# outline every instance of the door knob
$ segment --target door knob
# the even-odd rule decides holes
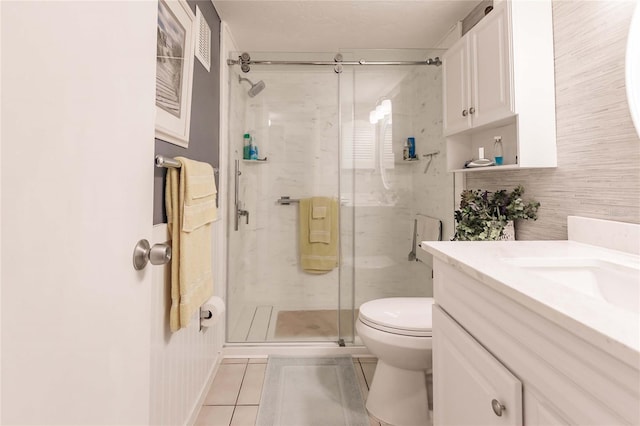
[[[473,115],[475,112],[475,108],[473,107],[472,106],[469,110],[469,114]]]
[[[465,117],[469,114],[468,113],[466,109],[462,111],[462,116]]]
[[[156,244],[151,247],[149,243],[146,239],[143,239],[138,242],[134,248],[133,259],[134,270],[141,270],[145,268],[148,262],[154,265],[159,265],[166,264],[171,260],[172,252],[171,247],[167,244]]]

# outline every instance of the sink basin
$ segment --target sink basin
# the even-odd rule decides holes
[[[591,258],[555,258],[533,257],[521,257],[517,258],[502,258],[504,262],[523,269],[533,274],[572,289],[583,294],[603,300],[620,308],[634,312],[640,312],[640,266],[634,267]]]

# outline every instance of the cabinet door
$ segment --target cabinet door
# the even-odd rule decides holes
[[[521,425],[523,421],[522,412],[522,383],[446,313],[443,309],[436,305],[433,310],[433,333],[434,425]],[[504,406],[501,411],[498,406],[494,412],[494,403]]]
[[[468,44],[467,38],[462,38],[443,55],[443,131],[446,136],[467,129],[471,127],[471,117],[468,113],[471,104],[469,94],[470,94],[469,65],[467,44]]]
[[[471,67],[472,107],[473,126],[476,127],[508,117],[513,115],[511,87],[511,59],[506,6],[502,4],[495,9],[481,21],[470,32],[469,43]]]

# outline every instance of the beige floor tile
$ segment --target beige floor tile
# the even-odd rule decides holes
[[[203,406],[195,423],[195,426],[229,426],[231,422],[234,411],[234,406]]]
[[[254,426],[256,421],[258,410],[258,405],[246,405],[244,406],[236,406],[231,423],[231,426]]]
[[[245,364],[248,362],[248,358],[225,358],[222,360],[222,364]]]
[[[367,386],[369,389],[373,380],[374,374],[376,368],[376,364],[370,363],[362,363],[362,368],[367,384]]]
[[[245,370],[247,366],[246,364],[221,364],[216,374],[210,390],[205,399],[204,405],[235,405],[238,397]]]
[[[267,364],[249,364],[247,367],[243,382],[241,387],[237,405],[259,405]]]
[[[266,364],[268,360],[268,358],[266,357],[262,357],[258,358],[250,358],[249,361],[250,364]]]

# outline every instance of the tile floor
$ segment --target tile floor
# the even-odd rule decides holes
[[[225,358],[220,365],[217,373],[196,421],[196,426],[254,426],[256,420],[266,368],[267,358]],[[354,365],[363,396],[365,400],[376,367],[377,359],[370,358],[353,358]],[[374,419],[370,418],[370,426],[385,426]]]

